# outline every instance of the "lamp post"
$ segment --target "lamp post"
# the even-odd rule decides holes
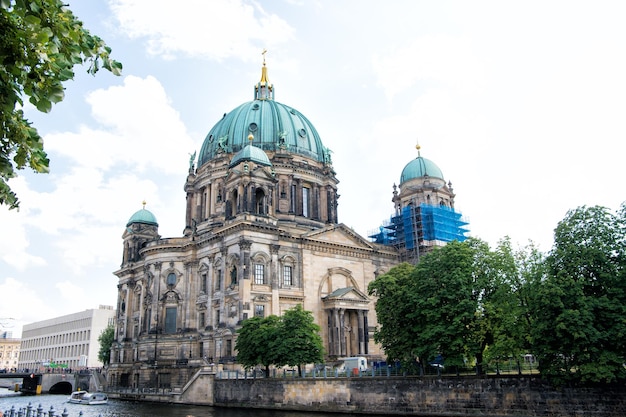
[[[193,337],[191,336],[189,336],[189,359],[193,358],[192,357],[192,345]]]

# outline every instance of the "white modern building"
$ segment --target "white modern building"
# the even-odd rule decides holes
[[[92,309],[34,323],[23,326],[18,369],[67,368],[73,369],[100,367],[104,365],[98,359],[98,353],[100,346],[98,339],[103,330],[114,323],[115,311],[112,306],[101,306],[97,309]]]

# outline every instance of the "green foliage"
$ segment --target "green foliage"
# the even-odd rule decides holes
[[[238,335],[235,347],[237,351],[237,361],[247,369],[260,365],[265,367],[266,375],[269,375],[269,365],[283,366],[287,365],[299,367],[303,364],[319,362],[323,360],[323,343],[319,334],[320,328],[314,322],[312,313],[305,310],[299,305],[287,311],[282,317],[272,315],[265,318],[254,317],[244,321]]]
[[[508,239],[502,240],[494,251],[486,243],[477,239],[469,239],[464,242],[451,242],[422,257],[421,262],[415,267],[408,264],[401,264],[370,283],[368,292],[377,297],[376,309],[379,325],[374,334],[374,339],[381,344],[390,360],[400,360],[405,368],[411,368],[418,358],[422,364],[433,361],[439,354],[444,357],[446,366],[461,367],[469,360],[476,363],[478,373],[482,372],[483,357],[487,351],[490,359],[506,358],[519,355],[528,345],[528,328],[526,290],[524,268],[520,266],[519,260],[534,260],[535,252],[514,254]]]
[[[379,276],[369,284],[368,290],[369,294],[377,297],[376,308],[377,319],[379,326],[374,333],[374,340],[380,344],[389,359],[401,361],[404,367],[411,366],[418,355],[414,351],[415,347],[411,330],[413,321],[409,318],[414,308],[408,302],[412,274],[415,267],[407,263],[403,263],[390,270],[385,274]]]
[[[0,0],[0,92],[0,204],[8,205],[12,209],[20,206],[17,197],[8,184],[8,180],[17,176],[16,171],[29,167],[35,172],[44,173],[49,171],[49,161],[43,147],[43,141],[37,131],[25,117],[22,110],[24,97],[40,111],[49,112],[53,104],[62,101],[64,97],[63,82],[74,78],[74,65],[88,63],[88,73],[94,74],[102,67],[116,75],[121,74],[122,64],[110,58],[111,49],[98,37],[90,34],[61,0]]]
[[[266,369],[266,375],[269,371],[269,366],[277,362],[277,353],[276,351],[278,340],[280,320],[277,316],[272,315],[265,318],[255,317],[248,319],[244,321],[241,329],[239,330],[235,348],[237,351],[237,361],[247,369],[252,368],[258,365],[263,365]]]
[[[100,346],[98,353],[98,360],[102,362],[105,365],[109,364],[110,362],[111,349],[114,342],[114,325],[108,325],[101,333],[98,337],[98,341]]]
[[[301,305],[298,305],[291,309],[287,310],[281,318],[281,325],[279,331],[279,339],[276,348],[276,352],[278,357],[276,364],[280,366],[284,365],[297,366],[301,372],[301,364],[322,362],[324,358],[324,351],[322,338],[319,334],[321,328],[314,321],[312,313],[303,309]]]
[[[553,380],[564,383],[580,383],[613,382],[626,379],[624,364],[626,359],[626,247],[624,232],[626,225],[624,204],[618,214],[613,214],[603,207],[581,207],[569,212],[556,228],[554,245],[546,261],[546,277],[536,288],[532,304],[533,320],[532,332],[533,348],[538,360],[541,373]]]

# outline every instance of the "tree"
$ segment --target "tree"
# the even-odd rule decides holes
[[[445,357],[446,364],[458,366],[464,364],[464,358],[470,342],[470,329],[475,327],[475,315],[477,308],[473,279],[473,250],[469,243],[453,241],[426,254],[412,270],[406,265],[402,265],[379,277],[369,285],[369,293],[378,297],[376,309],[381,327],[375,331],[375,340],[381,343],[390,359],[401,361],[404,368],[411,368],[418,358],[421,363],[434,361],[438,357]]]
[[[501,360],[515,358],[520,372],[519,361],[521,356],[530,351],[530,334],[531,322],[529,312],[529,300],[532,293],[532,283],[540,280],[542,276],[544,257],[542,253],[531,243],[527,246],[516,251],[512,248],[510,238],[504,237],[490,254],[489,259],[491,277],[488,281],[490,289],[481,299],[480,311],[485,320],[488,335],[485,340],[485,362],[498,364]]]
[[[301,365],[309,363],[318,363],[323,361],[324,357],[324,351],[322,338],[319,334],[320,328],[314,321],[312,313],[303,309],[301,305],[297,306],[286,311],[281,318],[281,324],[279,332],[279,336],[276,345],[277,365],[281,365],[298,366],[299,375],[302,371]]]
[[[368,285],[368,294],[377,297],[375,308],[379,325],[374,332],[374,340],[381,345],[387,357],[391,360],[400,361],[405,369],[412,366],[417,356],[413,335],[413,324],[410,316],[413,310],[413,306],[408,301],[412,276],[415,267],[407,263],[402,263],[392,268],[386,273],[379,276]]]
[[[236,343],[237,361],[247,369],[252,368],[260,364],[264,366],[266,376],[269,376],[269,365],[285,366],[283,365],[298,366],[300,370],[302,364],[320,362],[323,358],[323,346],[318,327],[313,321],[312,313],[305,310],[299,305],[286,311],[282,317],[272,315],[265,318],[254,317],[244,321],[238,335]]]
[[[110,362],[111,349],[114,342],[114,325],[108,325],[101,333],[98,338],[98,340],[100,347],[98,354],[98,360],[102,362],[104,365],[108,365]]]
[[[422,367],[425,362],[430,363],[441,357],[445,359],[446,366],[462,367],[468,359],[475,360],[477,373],[481,373],[486,351],[490,357],[510,356],[519,352],[526,339],[528,326],[522,316],[525,311],[520,272],[508,239],[502,240],[493,252],[486,243],[478,239],[469,239],[463,242],[454,241],[423,256],[420,263],[415,266],[402,264],[375,279],[369,286],[369,293],[377,297],[376,309],[379,325],[374,334],[375,340],[382,345],[389,359],[401,361],[405,369],[410,369],[418,358]],[[513,288],[518,288],[519,294],[515,295]]]
[[[237,361],[247,369],[260,365],[264,365],[266,376],[269,376],[269,367],[277,362],[276,346],[279,336],[279,330],[280,319],[276,316],[272,315],[265,318],[257,317],[250,318],[244,321],[240,330],[239,329],[235,348],[237,351]]]
[[[88,73],[94,74],[102,67],[117,75],[121,74],[122,64],[110,58],[111,49],[97,36],[91,34],[61,0],[0,0],[0,87],[0,204],[8,205],[10,209],[19,207],[18,198],[8,185],[8,180],[16,176],[16,171],[29,167],[37,173],[49,172],[49,160],[43,148],[43,141],[38,132],[25,117],[22,109],[24,97],[40,111],[49,112],[53,104],[62,101],[64,97],[63,82],[74,78],[74,65],[88,63]]]
[[[624,232],[626,225],[626,208],[624,204],[616,215],[604,207],[581,207],[570,211],[556,227],[554,245],[546,260],[546,277],[536,288],[532,310],[534,314],[532,332],[533,349],[537,357],[541,373],[556,382],[575,383],[614,382],[626,378],[624,364],[626,360],[626,244]]]

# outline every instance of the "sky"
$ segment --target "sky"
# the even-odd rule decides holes
[[[92,33],[102,37],[125,68],[119,78],[103,70],[94,77],[78,66],[75,79],[66,84],[66,98],[46,115],[27,105],[25,113],[42,135],[51,162],[49,175],[23,171],[9,183],[20,199],[20,211],[0,207],[0,324],[19,338],[24,324],[117,303],[117,279],[114,275],[122,260],[122,234],[130,216],[145,205],[157,218],[161,237],[182,237],[185,220],[185,183],[191,154],[199,151],[206,135],[223,114],[253,99],[253,86],[260,79],[264,48],[269,78],[275,88],[275,100],[299,110],[313,123],[332,156],[339,183],[339,221],[366,237],[393,213],[392,192],[404,166],[417,156],[418,141],[422,156],[436,163],[456,192],[456,206],[469,222],[470,234],[494,245],[507,235],[520,248],[532,242],[547,253],[552,245],[554,228],[571,208],[599,205],[616,211],[624,201],[626,115],[626,1],[517,1],[231,0],[69,0],[70,8]]]

